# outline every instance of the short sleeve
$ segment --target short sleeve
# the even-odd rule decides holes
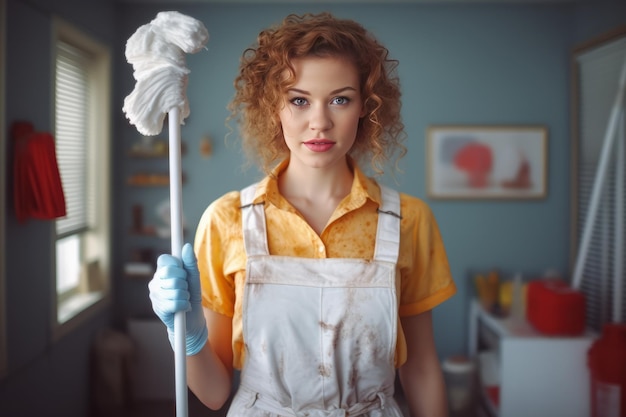
[[[429,206],[421,200],[403,194],[401,200],[402,219],[401,228],[401,244],[399,264],[401,278],[399,316],[404,317],[420,314],[433,308],[454,295],[456,291],[456,287],[452,277],[444,244],[435,218]]]
[[[246,256],[236,249],[237,239],[241,240],[241,222],[239,196],[239,192],[232,192],[213,202],[204,212],[199,222],[196,232],[194,246],[198,262],[202,291],[202,302],[203,306],[228,317],[233,317],[234,313],[236,297],[235,280],[235,273],[238,268],[234,267],[235,264],[240,265],[242,261],[239,257]]]

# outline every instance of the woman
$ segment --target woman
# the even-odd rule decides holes
[[[444,383],[434,343],[431,310],[456,292],[435,218],[424,202],[380,185],[360,170],[357,161],[367,160],[377,174],[394,155],[404,155],[399,83],[394,73],[397,62],[388,58],[388,51],[358,23],[324,14],[289,15],[281,24],[261,32],[254,47],[244,52],[231,109],[241,128],[243,147],[268,175],[261,181],[243,190],[226,194],[207,207],[198,227],[193,250],[189,244],[183,248],[182,264],[169,255],[162,255],[149,287],[154,310],[166,324],[172,341],[174,312],[186,309],[188,386],[209,408],[218,409],[229,399],[233,369],[241,369],[241,383],[229,410],[229,416],[402,416],[393,398],[396,369],[412,416],[447,416]]]

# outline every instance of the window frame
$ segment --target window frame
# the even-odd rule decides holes
[[[590,194],[591,187],[588,182],[594,182],[599,162],[596,160],[592,175],[582,178],[580,172],[582,163],[587,160],[582,127],[583,109],[581,79],[582,75],[580,59],[586,55],[591,54],[617,42],[623,42],[626,37],[626,26],[621,26],[613,30],[580,45],[573,50],[571,62],[572,68],[572,93],[571,122],[572,138],[570,175],[571,181],[571,220],[570,227],[571,233],[570,259],[573,272],[578,259],[578,253],[589,202],[584,200],[586,191]],[[603,323],[612,322],[612,311],[615,307],[613,303],[616,291],[621,293],[621,316],[626,318],[626,289],[613,286],[614,258],[621,255],[615,253],[614,241],[603,243],[609,238],[614,239],[606,228],[607,223],[606,214],[615,215],[614,208],[601,205],[608,200],[614,205],[614,197],[618,196],[612,176],[616,174],[612,162],[606,172],[603,194],[609,190],[613,192],[609,197],[603,195],[589,247],[590,254],[601,245],[606,245],[612,252],[601,251],[603,255],[594,257],[595,265],[589,266],[591,259],[586,260],[583,276],[595,267],[612,272],[611,276],[605,279],[594,280],[587,278],[582,280],[581,289],[587,296],[587,325],[592,331],[601,332]],[[599,143],[602,147],[606,126],[604,124]],[[614,95],[610,97],[612,105],[614,99]],[[614,150],[618,148],[616,142]],[[624,278],[622,274],[622,286]]]
[[[6,326],[5,283],[5,237],[5,204],[0,204],[0,249],[0,290],[0,378],[5,377],[7,370],[7,349]],[[0,164],[3,168],[0,171],[0,200],[6,202],[6,148],[5,107],[5,97],[6,93],[5,84],[5,77],[6,71],[1,71],[0,77]],[[0,0],[0,33],[0,68],[6,68],[5,54],[6,46],[6,0]]]
[[[53,130],[56,131],[56,78],[57,42],[62,41],[86,52],[93,57],[93,65],[90,69],[90,88],[95,90],[90,99],[90,109],[88,119],[88,134],[90,142],[95,148],[88,152],[88,157],[97,155],[97,160],[88,168],[97,174],[94,184],[96,213],[95,227],[78,233],[81,237],[81,251],[85,251],[87,261],[83,266],[85,271],[97,271],[96,285],[92,285],[89,279],[82,278],[79,284],[82,290],[77,293],[60,296],[57,292],[56,253],[57,241],[68,236],[57,236],[56,223],[52,224],[53,231],[50,247],[53,268],[51,289],[52,305],[51,317],[52,339],[56,340],[71,331],[110,304],[111,271],[111,199],[110,192],[111,170],[110,158],[111,130],[111,82],[112,76],[111,55],[109,48],[60,18],[53,17],[51,44],[52,56],[52,112]],[[62,309],[66,318],[60,321],[59,316]],[[87,247],[97,247],[96,251],[87,249]]]

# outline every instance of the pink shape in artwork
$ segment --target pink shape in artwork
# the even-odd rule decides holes
[[[482,188],[488,186],[488,177],[493,165],[493,159],[492,152],[489,146],[480,143],[472,142],[459,149],[454,158],[454,165],[459,169],[466,172],[468,179],[468,186],[475,188]]]

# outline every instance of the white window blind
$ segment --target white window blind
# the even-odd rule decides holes
[[[87,170],[88,140],[88,115],[89,107],[88,56],[82,51],[66,43],[59,41],[57,45],[56,76],[56,150],[66,203],[67,216],[58,220],[56,224],[58,237],[60,237],[79,232],[88,228],[89,203]]]
[[[55,60],[54,65],[55,78],[54,99],[56,152],[66,201],[67,216],[56,221],[55,250],[55,265],[56,273],[52,275],[55,290],[54,299],[55,318],[51,321],[53,337],[57,339],[72,330],[89,317],[87,310],[92,312],[106,306],[110,284],[110,182],[110,132],[111,56],[108,47],[76,28],[55,17],[53,23]]]
[[[626,202],[624,188],[626,177],[623,169],[625,146],[618,146],[620,141],[623,145],[625,141],[623,120],[626,116],[622,110],[622,122],[615,139],[603,186],[582,276],[581,289],[585,293],[587,302],[587,324],[591,328],[599,331],[604,323],[626,320],[626,275],[622,263],[626,256],[626,250],[624,246]],[[579,131],[577,173],[577,233],[580,241],[589,211],[589,206],[608,123],[618,90],[618,81],[626,55],[626,37],[581,54],[577,58],[579,93]]]

